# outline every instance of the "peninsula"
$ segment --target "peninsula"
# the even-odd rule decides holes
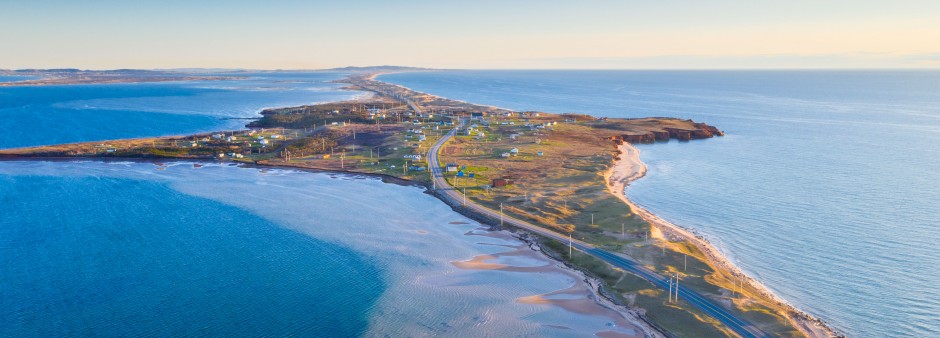
[[[0,158],[87,158],[196,159],[370,174],[407,180],[428,187],[428,191],[464,214],[492,226],[516,229],[550,255],[597,279],[600,293],[614,303],[633,310],[660,333],[683,337],[770,336],[793,337],[835,335],[826,326],[785,303],[734,267],[701,237],[661,220],[630,202],[622,193],[626,185],[646,174],[633,143],[686,142],[724,135],[717,127],[693,121],[662,117],[631,119],[602,118],[578,114],[555,114],[532,111],[518,112],[447,99],[376,80],[376,73],[362,72],[341,80],[349,89],[373,93],[359,100],[265,110],[243,130],[220,131],[207,134],[83,143],[0,150]]]

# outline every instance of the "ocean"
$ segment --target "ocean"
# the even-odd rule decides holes
[[[296,73],[244,73],[222,74],[245,78],[227,81],[194,81],[105,84],[0,87],[0,131],[0,148],[5,148],[152,136],[181,135],[220,130],[241,129],[247,122],[243,118],[258,117],[257,113],[262,109],[351,99],[363,93],[341,90],[342,85],[328,81],[345,77],[346,73],[330,72],[300,72]]]
[[[692,119],[720,127],[728,136],[689,142],[672,142],[638,146],[649,171],[646,177],[627,187],[628,197],[657,215],[705,236],[736,264],[787,301],[854,337],[923,337],[940,335],[940,259],[933,248],[940,239],[940,143],[940,71],[499,71],[495,70],[414,72],[383,75],[378,79],[449,98],[518,110],[537,110],[560,113],[572,112],[611,117],[667,116]]]
[[[593,302],[581,276],[566,269],[505,232],[490,232],[424,192],[422,187],[392,184],[371,177],[252,167],[224,163],[176,161],[154,162],[76,160],[72,161],[0,161],[0,336],[505,336],[584,336],[606,331],[630,334],[637,332],[617,314]],[[253,117],[260,108],[349,98],[362,93],[338,91],[334,84],[322,82],[338,75],[313,73],[279,74],[261,73],[244,80],[200,82],[0,88],[0,116],[9,135],[0,136],[0,148],[38,144],[189,133],[243,124],[218,117]],[[556,303],[589,302],[575,313]],[[546,303],[520,301],[542,295]],[[82,118],[60,120],[74,114]],[[122,128],[112,128],[116,118]]]

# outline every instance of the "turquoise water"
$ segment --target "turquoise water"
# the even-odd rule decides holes
[[[258,112],[264,108],[277,107],[350,99],[363,93],[340,90],[341,85],[329,81],[344,77],[344,73],[322,72],[300,72],[296,73],[241,73],[229,75],[246,77],[240,80],[109,84],[0,87],[0,131],[0,148],[5,148],[138,137],[188,134],[218,130],[241,129],[248,121],[225,119],[234,118],[259,117]]]
[[[626,190],[630,198],[663,218],[704,235],[747,272],[788,301],[853,336],[940,336],[940,260],[934,250],[940,235],[940,183],[940,71],[445,71],[390,74],[379,78],[450,98],[520,110],[575,112],[614,117],[672,116],[707,122],[729,133],[722,138],[681,143],[675,142],[639,146],[650,172]]]

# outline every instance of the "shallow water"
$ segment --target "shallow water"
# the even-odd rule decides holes
[[[212,335],[425,336],[429,335],[480,336],[534,335],[541,336],[583,336],[606,330],[632,332],[630,327],[617,327],[611,316],[578,314],[550,304],[524,304],[517,299],[573,287],[580,278],[536,253],[499,262],[510,265],[546,267],[532,272],[462,269],[453,264],[479,255],[530,249],[505,233],[489,233],[418,188],[384,183],[379,179],[288,170],[248,168],[208,163],[198,168],[191,163],[77,162],[5,162],[0,162],[0,267],[0,317],[11,319],[0,322],[0,335]]]
[[[684,143],[674,142],[640,146],[642,160],[649,165],[649,175],[627,188],[630,198],[661,217],[705,235],[742,268],[780,296],[853,336],[940,336],[940,266],[932,244],[940,239],[940,225],[935,214],[940,210],[940,82],[938,71],[443,71],[382,75],[380,79],[450,98],[520,110],[585,113],[597,116],[625,117],[668,116],[693,119],[715,125],[729,134],[725,137]]]

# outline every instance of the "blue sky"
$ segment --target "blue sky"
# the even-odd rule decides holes
[[[33,1],[3,0],[0,9],[0,68],[71,67],[96,69],[197,67],[290,69],[389,64],[444,68],[617,68],[627,69],[684,68],[940,68],[940,1],[803,1],[498,1],[328,1]]]

